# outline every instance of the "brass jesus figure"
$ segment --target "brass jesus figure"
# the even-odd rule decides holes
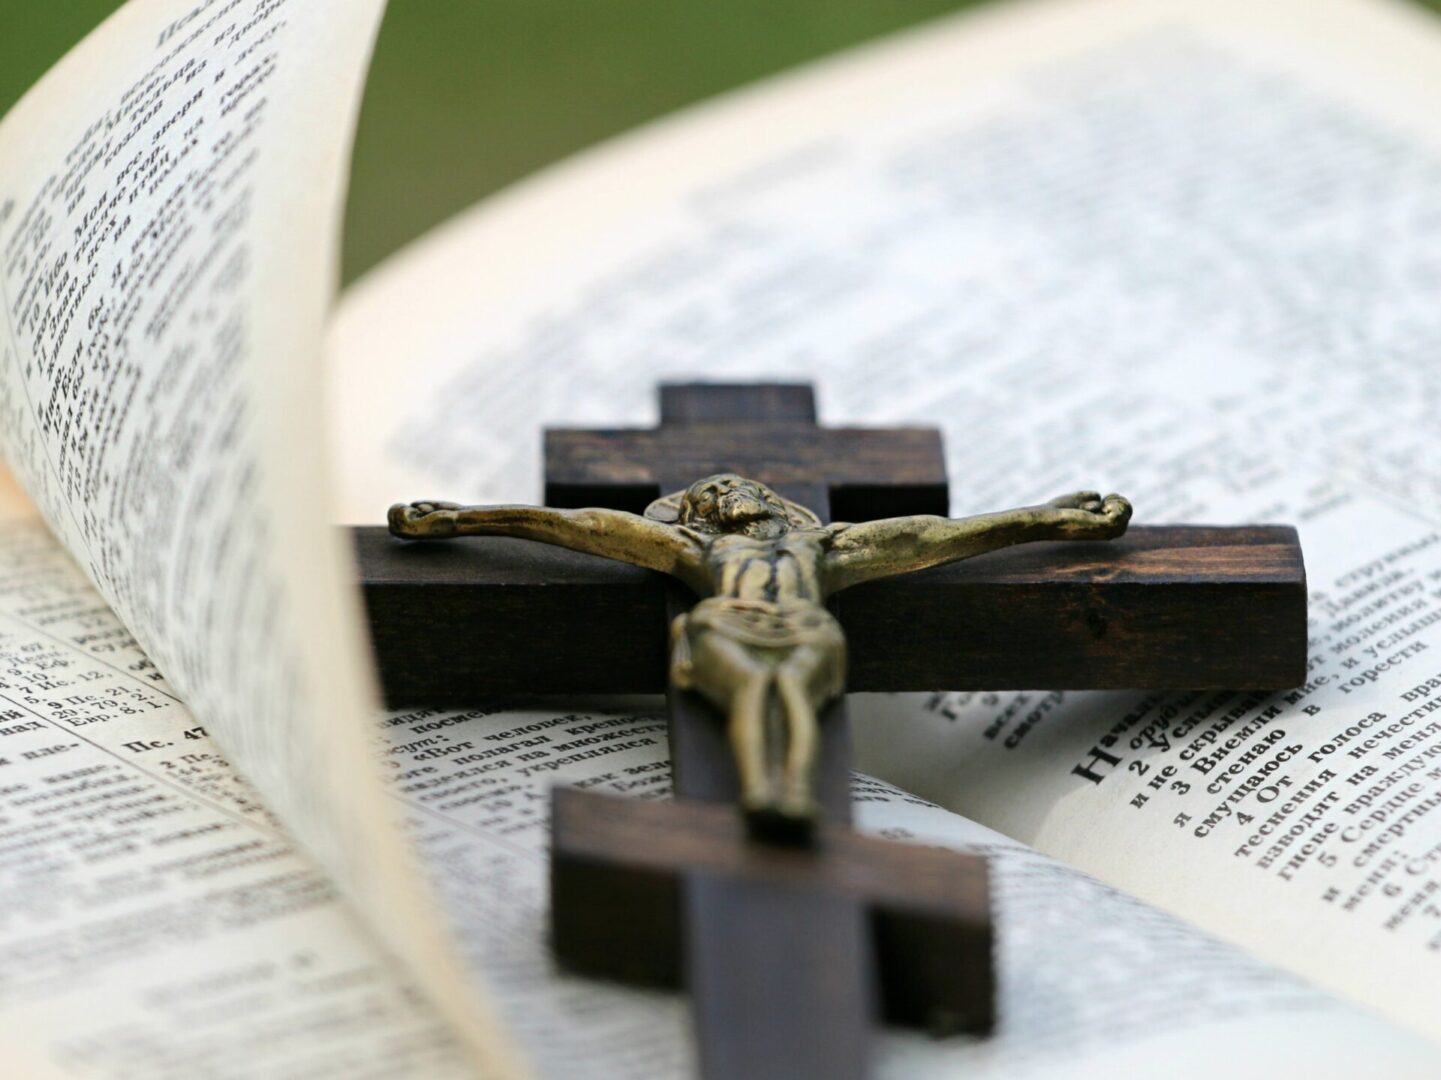
[[[702,599],[672,626],[671,679],[676,686],[698,692],[724,714],[740,780],[742,804],[754,834],[777,838],[806,837],[818,816],[812,783],[819,709],[843,692],[846,666],[845,640],[839,623],[823,605],[828,596],[854,584],[952,562],[1019,543],[1048,540],[1104,540],[1122,535],[1133,511],[1125,498],[1086,491],[1062,496],[1042,505],[957,519],[926,515],[824,526],[814,514],[756,481],[722,473],[698,481],[685,491],[655,501],[642,516],[604,508],[566,510],[522,505],[474,507],[431,501],[392,506],[388,516],[392,534],[414,541],[468,535],[504,535],[535,540],[622,561],[676,576]]]

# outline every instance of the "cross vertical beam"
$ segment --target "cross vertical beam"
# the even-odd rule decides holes
[[[868,1030],[874,1020],[874,962],[861,902],[847,895],[816,893],[799,902],[793,890],[768,880],[693,870],[684,879],[687,975],[697,1017],[696,1033],[701,1072],[706,1077],[864,1077],[868,1071]],[[661,387],[661,426],[714,431],[717,424],[777,424],[801,431],[818,423],[813,395],[803,386],[669,386]],[[670,688],[667,704],[675,796],[735,804],[740,791],[722,720],[694,694]],[[848,723],[843,700],[823,710],[815,785],[828,821],[850,820]],[[777,492],[829,520],[830,487],[812,479],[775,485]],[[683,490],[701,476],[662,471],[659,492]],[[668,613],[673,619],[694,602],[682,587],[672,587]]]

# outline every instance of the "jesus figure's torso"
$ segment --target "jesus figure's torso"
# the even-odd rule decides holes
[[[820,571],[829,536],[825,530],[795,529],[773,538],[756,538],[739,534],[717,536],[706,545],[703,561],[712,596],[771,603],[805,601],[819,605],[825,596]]]

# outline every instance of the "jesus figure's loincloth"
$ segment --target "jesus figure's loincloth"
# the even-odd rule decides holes
[[[728,698],[734,686],[724,685],[708,686],[707,672],[741,667],[743,675],[776,674],[787,669],[804,676],[808,693],[816,706],[843,692],[845,668],[845,639],[838,621],[822,606],[809,601],[778,602],[714,597],[702,600],[691,612],[678,618],[673,631],[672,676],[678,686],[699,691],[706,696]]]

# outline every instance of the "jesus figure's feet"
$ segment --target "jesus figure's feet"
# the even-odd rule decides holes
[[[809,846],[815,842],[820,817],[819,808],[807,797],[777,798],[772,795],[747,794],[742,800],[747,830],[752,839],[766,843],[794,846]]]

